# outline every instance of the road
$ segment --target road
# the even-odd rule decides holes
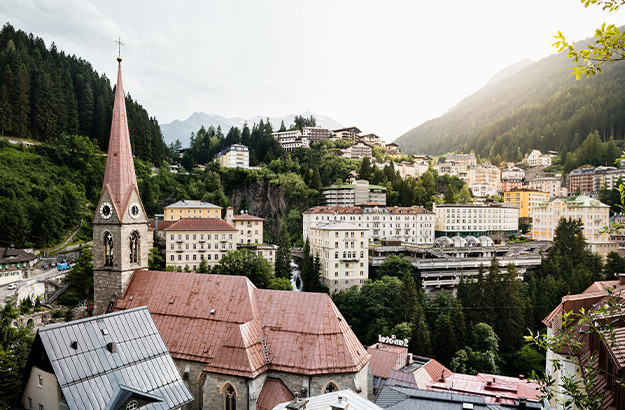
[[[68,271],[64,271],[60,272],[55,267],[44,272],[34,277],[12,283],[17,283],[19,289],[10,290],[6,287],[9,285],[3,285],[0,289],[0,305],[3,305],[5,300],[6,296],[13,296],[23,292],[29,287],[37,283],[42,283],[46,280],[55,278],[66,275]],[[24,297],[21,294],[20,297]]]

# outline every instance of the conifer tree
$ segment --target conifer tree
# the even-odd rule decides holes
[[[288,233],[286,227],[286,223],[283,221],[280,228],[277,245],[278,245],[275,260],[275,277],[291,279],[291,246]]]
[[[427,323],[424,310],[421,304],[417,304],[414,311],[411,323],[412,333],[409,344],[411,352],[418,355],[428,356],[432,354],[432,351],[430,341],[430,332]]]

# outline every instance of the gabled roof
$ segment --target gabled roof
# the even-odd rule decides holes
[[[219,206],[206,201],[190,200],[181,200],[176,202],[165,207],[164,209],[192,209],[196,208],[207,209],[223,209]]]
[[[133,275],[123,297],[117,300],[114,307],[115,312],[147,304],[173,357],[204,363],[206,371],[252,378],[268,370],[300,374],[354,373],[366,365],[370,357],[327,294],[257,289],[245,276],[235,276],[136,270]],[[268,362],[262,343],[266,341]]]
[[[173,231],[236,231],[238,230],[219,218],[181,218],[164,230],[168,232]]]
[[[14,263],[27,262],[37,259],[37,256],[31,253],[21,249],[16,249],[12,247],[7,247],[3,248],[0,248],[0,264],[10,263]]]
[[[256,406],[256,410],[271,410],[280,403],[293,400],[295,397],[283,382],[279,379],[271,377],[267,377],[257,401]]]
[[[118,73],[112,117],[111,129],[108,148],[108,152],[104,177],[103,182],[102,195],[107,188],[110,196],[118,215],[123,215],[127,208],[133,190],[138,189],[134,166],[132,150],[128,126],[125,102],[125,98],[122,81],[121,68],[121,64],[118,68]]]
[[[305,408],[307,410],[329,410],[333,408],[333,406],[337,405],[341,408],[352,410],[382,410],[381,407],[361,396],[355,392],[349,389],[342,390],[302,399],[307,401]],[[284,402],[275,407],[275,410],[281,410],[286,409],[290,402]],[[342,407],[339,403],[339,397],[341,399]],[[344,405],[349,402],[349,407]]]
[[[169,221],[161,220],[155,221],[154,219],[150,219],[148,222],[149,224],[149,228],[153,230],[157,228],[157,226],[159,230],[163,230],[168,228],[172,225],[178,221]]]
[[[234,221],[240,220],[245,221],[247,220],[252,221],[263,221],[266,219],[255,216],[246,214],[237,214],[232,216]]]
[[[133,309],[39,328],[29,363],[33,363],[40,347],[44,350],[70,409],[106,409],[116,402],[134,395],[152,403],[150,409],[168,409],[177,408],[192,401],[193,397],[183,382],[175,366],[167,348],[147,308],[141,307]],[[115,353],[108,348],[109,343],[115,343]]]

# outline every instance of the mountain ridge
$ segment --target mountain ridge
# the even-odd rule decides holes
[[[237,127],[241,130],[246,122],[250,127],[255,123],[259,123],[261,119],[265,122],[268,117],[275,130],[278,129],[283,120],[287,127],[293,124],[296,114],[292,114],[282,117],[274,117],[258,116],[248,119],[237,117],[228,118],[217,114],[209,114],[202,112],[194,112],[185,120],[176,119],[169,123],[159,125],[162,133],[167,144],[174,143],[178,138],[184,147],[189,146],[190,142],[191,132],[195,133],[203,126],[205,128],[221,126],[222,131],[225,135],[232,127]],[[330,129],[342,128],[341,124],[328,116],[318,115],[307,111],[299,115],[306,117],[314,116],[319,126]]]

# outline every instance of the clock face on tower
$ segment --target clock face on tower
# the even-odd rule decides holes
[[[103,202],[100,208],[100,214],[103,219],[109,219],[112,215],[112,205],[108,202]]]
[[[134,202],[130,205],[129,210],[129,214],[132,218],[136,218],[140,216],[141,212],[141,209],[138,203]]]

